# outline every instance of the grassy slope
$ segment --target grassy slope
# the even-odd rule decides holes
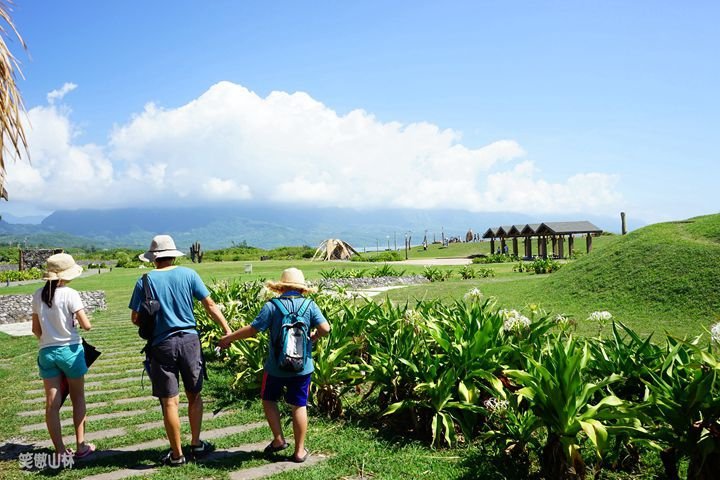
[[[594,239],[593,252],[567,264],[559,271],[550,275],[533,275],[513,273],[509,264],[488,265],[498,273],[495,278],[464,281],[456,280],[430,286],[415,287],[391,292],[388,297],[396,301],[418,298],[435,297],[458,298],[469,289],[478,286],[485,295],[496,297],[501,306],[509,308],[522,308],[535,303],[548,311],[570,315],[579,321],[579,332],[585,334],[597,334],[597,326],[588,324],[585,320],[591,311],[608,310],[618,319],[644,333],[667,331],[680,336],[700,334],[713,323],[719,320],[720,308],[720,285],[717,281],[717,274],[720,270],[720,215],[710,215],[685,221],[652,225],[623,236],[605,236]]]

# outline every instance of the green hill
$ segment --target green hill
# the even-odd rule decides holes
[[[720,318],[720,215],[715,214],[682,221],[656,224],[639,229],[625,236],[617,237],[594,250],[591,254],[571,263],[538,285],[546,294],[555,296],[560,303],[579,304],[612,311],[624,312],[623,320],[645,331],[668,329],[672,332],[702,332],[702,325],[708,327]]]

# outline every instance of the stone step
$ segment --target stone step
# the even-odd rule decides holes
[[[106,394],[110,394],[114,393],[123,392],[127,390],[127,388],[120,388],[122,389],[100,390],[91,390],[85,392],[85,397]],[[23,400],[19,403],[26,404],[31,404],[45,402],[45,396],[41,397],[37,397]]]
[[[304,463],[296,463],[289,460],[279,461],[246,469],[230,472],[228,478],[231,480],[247,480],[264,478],[284,472],[313,466],[326,460],[326,456],[318,454],[314,455],[311,454]]]
[[[108,429],[96,431],[86,431],[85,437],[86,441],[92,441],[126,435],[129,427],[120,427],[118,428]],[[164,425],[163,420],[136,425],[135,428],[142,431],[163,427]],[[73,435],[63,436],[63,440],[68,446],[75,442],[75,436]],[[53,443],[49,440],[43,440],[45,441],[36,442],[35,445],[43,447],[51,447]],[[216,417],[211,412],[203,414],[203,420],[208,421]],[[188,418],[185,416],[180,420],[183,422],[187,422]],[[207,435],[203,435],[204,439]]]
[[[98,381],[85,382],[85,387],[99,387],[105,384],[120,384],[133,382],[140,381],[141,375],[136,377],[131,377],[116,379],[106,380],[102,381],[98,380]],[[44,394],[44,388],[42,389],[33,389],[25,391],[25,395],[29,395]]]
[[[95,440],[116,437],[125,435],[129,432],[123,427],[118,427],[118,428],[102,430],[95,432],[85,432],[85,440],[90,442]],[[63,442],[68,446],[75,444],[75,435],[68,435],[63,437]],[[52,441],[48,439],[43,441],[35,442],[35,445],[39,447],[52,447]]]
[[[137,397],[125,398],[112,401],[95,402],[86,404],[87,411],[92,411],[93,408],[98,408],[113,405],[120,405],[152,400],[158,402],[157,398],[150,396],[145,396],[141,397]],[[27,411],[22,411],[17,413],[18,416],[28,416],[45,415],[45,408],[42,409]],[[71,403],[69,399],[63,407],[63,408],[70,409]],[[181,405],[187,405],[182,403],[181,403]]]
[[[129,417],[145,414],[152,410],[130,410],[128,411],[124,411],[101,414],[87,416],[85,421],[90,422],[111,419]],[[27,432],[39,430],[43,430],[47,427],[43,421],[42,423],[38,423],[22,426],[20,430],[22,432]],[[68,418],[61,421],[61,426],[73,426],[73,418]]]
[[[287,471],[310,467],[326,460],[328,456],[317,454],[319,455],[310,455],[304,463],[296,463],[283,459],[255,467],[233,471],[229,473],[229,479],[234,480],[246,480],[264,478]],[[132,467],[105,473],[84,477],[83,480],[119,480],[135,476],[141,476],[153,474],[158,472],[157,467],[146,465],[137,465]],[[201,459],[199,463],[206,463],[232,457],[244,453],[262,452],[267,443],[261,442],[259,443],[245,444],[227,449],[218,450]]]
[[[100,450],[95,453],[88,460],[88,462],[102,459],[126,453],[165,447],[169,448],[169,444],[167,438],[163,438],[142,443],[106,450]],[[240,425],[210,430],[203,431],[201,435],[202,439],[209,440],[220,438],[260,428],[266,426],[267,422],[255,422],[253,423]]]
[[[83,477],[83,480],[119,480],[135,476],[155,474],[158,470],[156,466],[146,465],[136,465],[129,468]],[[222,459],[238,453],[249,453],[262,450],[265,446],[267,442],[246,444],[228,449],[219,450],[211,453],[199,461],[203,463]]]
[[[122,374],[138,373],[141,374],[143,370],[142,366],[139,368],[134,368],[116,372],[96,373],[91,370],[85,376],[86,380],[90,379],[101,378]]]

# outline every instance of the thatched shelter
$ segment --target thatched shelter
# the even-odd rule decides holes
[[[339,239],[326,239],[318,247],[312,259],[313,260],[349,260],[353,254],[360,255],[349,243]]]

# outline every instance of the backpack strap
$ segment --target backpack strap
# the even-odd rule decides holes
[[[280,299],[276,297],[271,299],[271,302],[279,309],[283,316],[287,315],[290,313],[284,305],[280,300]]]
[[[152,292],[150,288],[149,279],[148,280],[148,275],[147,273],[142,275],[143,290],[144,290],[145,299],[153,299]]]
[[[298,316],[303,317],[305,313],[309,307],[311,302],[311,299],[307,298],[305,298],[299,309],[297,313]]]

